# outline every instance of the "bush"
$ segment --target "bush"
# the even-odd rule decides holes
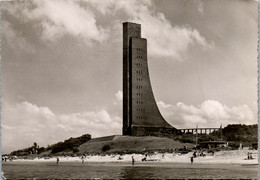
[[[82,144],[90,140],[91,139],[91,135],[89,134],[85,134],[77,138],[81,143]]]
[[[79,152],[79,149],[77,147],[73,147],[73,153],[75,153]]]
[[[62,142],[58,142],[58,143],[53,145],[52,147],[52,151],[50,152],[54,153],[57,153],[63,151],[65,148],[66,150],[66,145]]]
[[[79,151],[74,148],[76,148],[80,146],[80,145],[90,140],[91,139],[91,135],[87,134],[81,136],[76,138],[72,138],[72,137],[68,139],[63,142],[60,142],[55,144],[51,146],[52,151],[50,152],[55,153],[57,153],[63,151],[71,151],[75,152],[74,151],[78,152]]]
[[[104,145],[102,148],[103,153],[104,152],[107,151],[111,149],[109,145]]]
[[[240,143],[238,142],[234,142],[230,143],[227,145],[233,149],[238,149],[240,145]]]
[[[39,154],[46,151],[46,148],[42,147],[40,148],[38,148],[38,154]]]

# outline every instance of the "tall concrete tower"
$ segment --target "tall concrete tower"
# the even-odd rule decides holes
[[[152,135],[155,136],[168,136],[176,133],[177,129],[168,124],[164,119],[160,113],[155,100],[152,89],[149,76],[147,58],[147,40],[141,37],[141,25],[136,23],[124,22],[123,25],[123,135],[140,136]]]

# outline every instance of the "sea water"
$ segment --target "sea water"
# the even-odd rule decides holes
[[[228,164],[204,164],[172,163],[148,162],[136,162],[134,166],[129,162],[110,162],[104,163],[86,162],[82,164],[81,162],[60,162],[57,167],[56,162],[22,162],[15,161],[11,162],[3,162],[2,169],[4,173],[4,177],[8,179],[14,179],[18,178],[21,179],[28,178],[51,179],[97,179],[142,179],[146,178],[153,179],[177,179],[200,179],[204,178],[210,179],[214,178],[218,179],[257,179],[258,171],[258,165]]]

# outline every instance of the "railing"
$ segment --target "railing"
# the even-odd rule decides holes
[[[219,131],[222,129],[220,128],[186,128],[184,129],[177,129],[179,130],[183,133],[188,133],[195,134],[197,132],[199,134],[207,134],[212,132]]]

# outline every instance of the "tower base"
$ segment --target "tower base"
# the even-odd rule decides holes
[[[182,133],[178,129],[171,127],[165,127],[147,126],[140,126],[132,125],[131,128],[131,135],[134,136],[150,136],[167,137],[172,137]]]

